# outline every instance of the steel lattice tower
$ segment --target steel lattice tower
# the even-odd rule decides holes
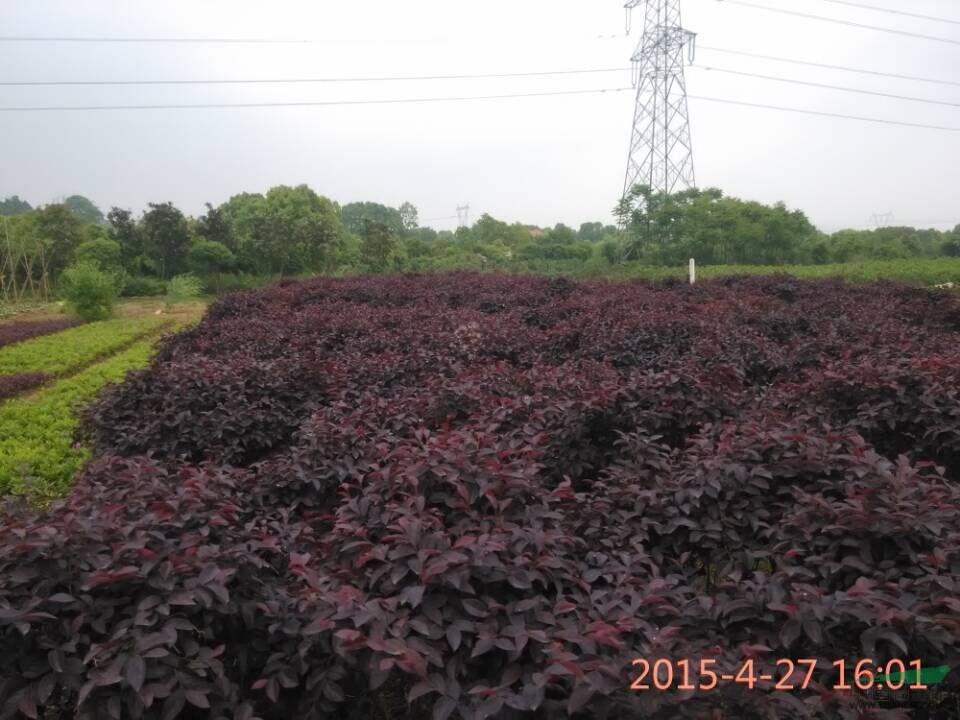
[[[695,179],[684,69],[685,63],[693,61],[696,35],[682,28],[680,0],[629,0],[625,6],[628,13],[628,34],[630,29],[629,18],[633,9],[640,5],[645,5],[644,32],[634,56],[634,83],[637,88],[636,102],[630,150],[624,188],[624,197],[636,184],[649,185],[653,190],[670,193],[695,186]]]

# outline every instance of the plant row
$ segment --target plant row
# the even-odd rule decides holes
[[[69,319],[53,319],[51,320],[17,321],[0,324],[0,348],[29,339],[54,333],[79,325],[79,320]]]
[[[107,384],[121,380],[128,371],[143,366],[149,361],[152,343],[145,341],[134,345],[127,350],[72,377],[62,380],[29,398],[11,400],[0,405],[0,493],[26,494],[39,498],[48,498],[61,494],[77,470],[89,456],[89,452],[75,441],[77,422],[75,410],[87,403]]]
[[[168,318],[151,316],[144,318],[126,318],[90,323],[6,347],[0,349],[0,376],[22,373],[44,373],[50,375],[61,375],[112,353],[136,340],[156,331],[169,322]]]
[[[85,414],[83,430],[95,453],[67,499],[42,511],[10,505],[0,529],[0,706],[12,717],[75,712],[80,718],[523,718],[701,717],[860,718],[855,694],[831,690],[833,659],[921,660],[925,667],[960,665],[960,481],[958,397],[960,304],[949,294],[886,284],[859,286],[786,278],[735,278],[698,284],[588,283],[497,275],[456,274],[292,282],[221,299],[200,324],[165,342],[150,367],[108,390]],[[776,671],[777,658],[818,658],[822,668],[808,690],[791,693],[733,683],[711,692],[630,692],[634,658],[713,659],[718,673],[734,673],[749,658],[761,673]]]
[[[52,380],[53,377],[45,373],[17,373],[19,374],[0,376],[0,401],[19,395],[27,391],[38,387]]]

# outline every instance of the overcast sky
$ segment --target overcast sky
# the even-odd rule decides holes
[[[242,191],[262,192],[273,185],[305,183],[340,203],[364,199],[394,205],[410,200],[424,219],[456,216],[456,205],[470,203],[473,218],[485,212],[505,220],[542,224],[608,219],[622,187],[634,100],[631,90],[603,94],[442,103],[279,108],[0,113],[0,197],[17,194],[36,205],[79,192],[105,209],[113,205],[139,210],[148,202],[169,201],[193,215]],[[639,16],[627,38],[621,0],[412,0],[408,2],[325,0],[143,0],[0,0],[0,35],[151,37],[257,37],[308,39],[310,44],[260,45],[0,42],[0,80],[237,79],[382,76],[626,68],[643,25]],[[893,213],[897,223],[949,228],[960,222],[960,133],[816,117],[690,100],[697,182],[738,196],[802,208],[823,230],[870,226],[873,213]],[[960,87],[903,81],[734,56],[703,48],[722,48],[960,82],[960,46],[797,18],[712,0],[684,0],[684,25],[697,33],[701,49],[687,75],[690,94],[960,128],[960,108],[860,95],[717,73],[707,68],[724,68],[959,103]],[[0,107],[62,105],[361,100],[629,88],[629,71],[585,75],[436,81],[275,85],[94,87],[0,87]],[[820,0],[754,0],[762,4],[960,40],[960,26],[850,8]],[[872,5],[960,19],[958,0],[860,0]],[[453,218],[423,224],[452,228]]]

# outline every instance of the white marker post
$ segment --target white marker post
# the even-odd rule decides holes
[[[691,258],[689,262],[689,281],[691,285],[696,284],[696,264],[695,259]]]

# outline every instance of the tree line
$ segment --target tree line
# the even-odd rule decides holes
[[[373,202],[339,204],[302,185],[273,187],[265,193],[241,193],[193,218],[170,203],[152,203],[139,215],[115,206],[105,214],[85,197],[77,195],[35,209],[16,196],[0,201],[3,235],[0,246],[43,249],[45,271],[55,280],[73,263],[91,263],[120,277],[126,294],[161,293],[166,280],[187,273],[197,275],[213,291],[256,284],[270,278],[320,273],[423,271],[459,268],[514,268],[535,270],[557,262],[606,264],[631,263],[678,266],[693,256],[702,264],[818,264],[921,257],[960,256],[960,224],[951,233],[905,227],[842,231],[828,235],[818,230],[802,211],[729,197],[717,189],[690,190],[672,194],[657,193],[639,185],[614,208],[619,225],[588,221],[576,229],[560,224],[547,228],[520,223],[509,224],[485,214],[470,226],[442,232],[420,226],[417,208],[408,202],[396,208]]]

